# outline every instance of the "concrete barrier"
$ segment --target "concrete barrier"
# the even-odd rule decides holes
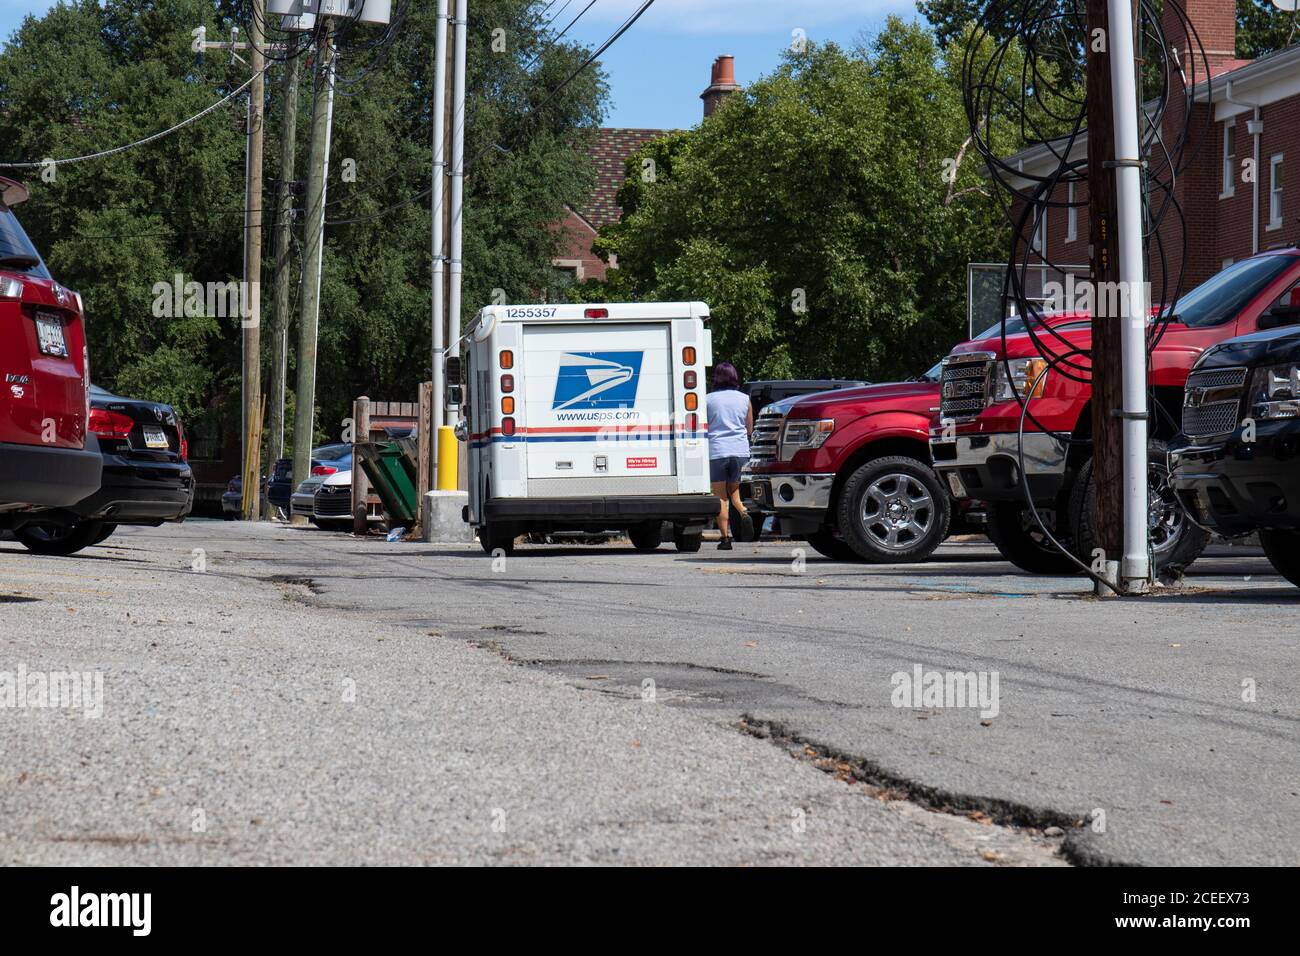
[[[426,493],[423,498],[421,512],[421,522],[424,534],[422,539],[428,543],[472,543],[476,540],[471,526],[462,519],[463,510],[468,504],[468,493],[464,491],[449,491],[435,490]]]

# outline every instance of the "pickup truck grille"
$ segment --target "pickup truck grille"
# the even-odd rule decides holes
[[[750,444],[750,461],[772,461],[777,459],[781,429],[784,421],[784,416],[776,412],[764,412],[758,419],[755,425]]]
[[[960,355],[951,357],[945,361],[941,375],[940,418],[945,421],[972,419],[988,406],[991,393],[993,359],[983,352],[972,355]]]
[[[1190,437],[1199,437],[1232,433],[1240,423],[1241,400],[1248,372],[1246,368],[1235,367],[1194,371],[1189,376],[1186,386],[1183,413],[1183,432]]]

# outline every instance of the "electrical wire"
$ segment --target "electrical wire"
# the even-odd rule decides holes
[[[1029,492],[1023,452],[1025,422],[1069,449],[1092,443],[1089,435],[1053,431],[1034,416],[1029,402],[1048,373],[1088,386],[1092,377],[1092,347],[1083,345],[1069,314],[1049,314],[1030,292],[1032,274],[1066,277],[1066,265],[1052,261],[1047,242],[1037,243],[1050,210],[1088,211],[1088,200],[1077,198],[1078,186],[1087,184],[1087,157],[1070,159],[1086,135],[1087,103],[1081,88],[1091,41],[1083,0],[993,0],[973,25],[962,63],[965,107],[974,145],[986,164],[998,202],[1013,231],[1000,300],[1000,371],[1021,409],[1018,449],[1022,489],[1032,515],[1047,540],[1096,579],[1096,575],[1053,535],[1042,519]],[[1213,122],[1210,110],[1197,122],[1194,111],[1196,90],[1201,83],[1212,84],[1207,57],[1193,25],[1178,0],[1139,0],[1135,50],[1140,67],[1140,154],[1143,159],[1143,235],[1147,276],[1159,269],[1160,287],[1150,300],[1167,304],[1153,310],[1146,335],[1147,364],[1173,319],[1184,288],[1188,238],[1186,218],[1176,195],[1177,180],[1193,161]],[[1046,366],[1022,395],[1016,387],[1007,346],[1007,318],[1014,313]],[[1014,127],[1022,144],[1019,156],[1033,148],[1045,158],[1046,172],[1027,171],[1018,159],[1006,156],[1006,127]],[[1184,36],[1167,37],[1161,7]],[[1058,198],[1074,186],[1075,200]],[[1175,233],[1180,240],[1167,245],[1166,233]],[[1151,391],[1148,404],[1160,408]]]

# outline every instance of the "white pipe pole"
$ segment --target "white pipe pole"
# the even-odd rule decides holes
[[[1121,298],[1128,305],[1121,332],[1123,428],[1123,552],[1120,575],[1124,593],[1145,592],[1150,576],[1148,541],[1148,469],[1146,343],[1147,306],[1142,237],[1142,180],[1131,0],[1108,0],[1115,153],[1119,280],[1128,295]]]
[[[453,103],[453,130],[451,196],[450,279],[448,318],[451,342],[460,338],[462,288],[464,155],[466,82],[467,0],[456,0],[456,26],[454,60]],[[454,425],[448,408],[445,424]]]
[[[427,437],[431,455],[431,481],[436,485],[438,445],[436,428],[442,423],[445,386],[444,375],[445,321],[446,238],[444,232],[444,187],[446,180],[446,60],[448,0],[437,0],[434,88],[431,210],[432,214],[432,374],[432,411],[430,420],[434,433]]]

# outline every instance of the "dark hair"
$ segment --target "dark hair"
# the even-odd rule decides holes
[[[721,362],[714,367],[712,379],[712,386],[714,391],[738,389],[740,384],[738,372],[731,363]]]

